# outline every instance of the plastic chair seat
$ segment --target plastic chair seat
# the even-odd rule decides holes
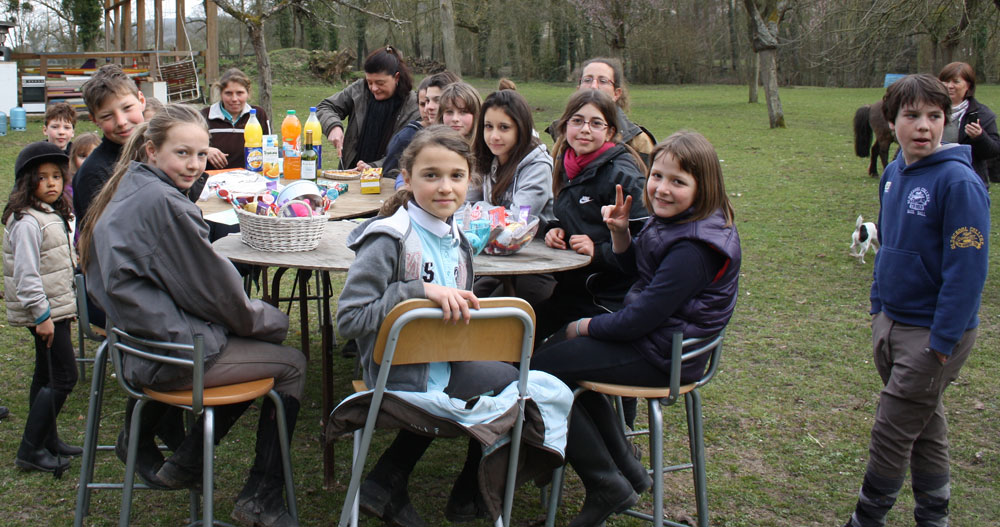
[[[246,382],[207,388],[203,391],[203,405],[208,406],[223,406],[253,400],[268,394],[274,386],[274,378],[265,378]],[[143,388],[143,392],[153,400],[177,406],[192,406],[193,390],[168,391],[168,392],[154,390],[150,388]]]
[[[669,398],[671,395],[671,391],[669,387],[651,387],[624,385],[589,381],[579,381],[577,384],[587,390],[613,396],[653,399]],[[695,389],[699,385],[696,383],[691,383],[686,385],[680,386],[676,395],[683,395]]]

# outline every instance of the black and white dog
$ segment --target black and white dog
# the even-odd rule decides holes
[[[875,223],[863,221],[863,217],[859,215],[856,221],[856,225],[852,235],[852,241],[849,251],[851,255],[860,260],[860,263],[865,263],[864,257],[870,247],[876,255],[880,247],[880,243],[878,239],[878,232]]]

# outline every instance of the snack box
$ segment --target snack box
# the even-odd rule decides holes
[[[360,190],[361,194],[380,194],[381,188],[381,167],[376,167],[363,170],[360,179]]]

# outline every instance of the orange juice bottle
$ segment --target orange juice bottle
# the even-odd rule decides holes
[[[299,119],[297,118],[295,110],[288,110],[281,127],[282,137],[282,149],[284,156],[283,167],[285,179],[300,179],[301,175],[301,134],[302,128]]]
[[[263,139],[262,127],[256,116],[256,109],[251,109],[249,119],[244,129],[245,157],[245,168],[250,171],[255,172],[261,172],[263,167],[262,137]]]

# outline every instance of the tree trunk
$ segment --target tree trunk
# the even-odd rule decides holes
[[[272,118],[273,122],[277,122],[277,116],[273,113],[271,105],[272,83],[272,72],[270,63],[264,38],[264,30],[262,21],[257,23],[249,22],[246,25],[250,39],[254,49],[258,68],[258,80],[260,87],[259,105],[261,106],[266,114]]]
[[[731,70],[738,75],[738,62],[739,58],[738,49],[738,37],[736,25],[736,0],[730,0],[729,4],[728,15],[729,36],[731,52]]]
[[[456,41],[454,19],[454,9],[452,0],[440,0],[440,7],[442,42],[446,67],[450,71],[460,76],[462,74],[461,67],[461,62],[458,51]]]
[[[748,102],[752,104],[759,103],[758,94],[760,63],[760,56],[757,52],[753,53],[751,61],[752,65],[752,71],[748,76],[750,80],[749,85],[749,93]]]
[[[761,67],[763,74],[763,82],[769,117],[770,124],[770,128],[786,128],[783,112],[778,90],[776,50],[772,49],[760,51]]]

